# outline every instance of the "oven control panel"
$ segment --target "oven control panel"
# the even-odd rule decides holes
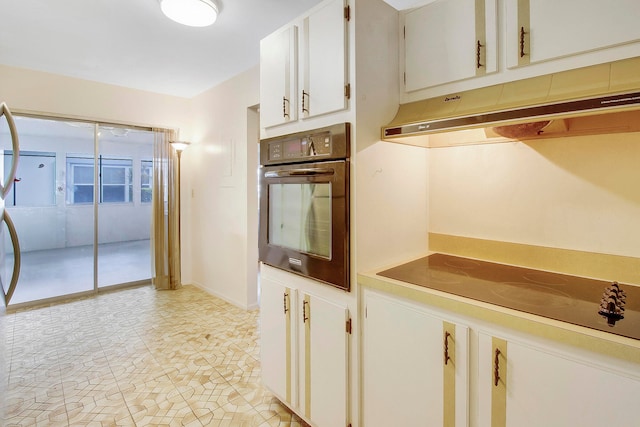
[[[349,122],[323,128],[279,137],[262,140],[260,144],[261,165],[269,165],[283,163],[291,163],[343,159],[347,159],[349,151],[350,129]]]
[[[281,141],[273,141],[268,144],[268,155],[269,161],[292,161],[290,160],[303,161],[318,157],[327,156],[331,154],[332,140],[330,133],[326,132],[325,133],[306,136],[307,137],[297,138]]]

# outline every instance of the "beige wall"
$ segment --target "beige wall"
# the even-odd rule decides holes
[[[190,104],[188,99],[131,89],[46,73],[0,65],[0,102],[5,101],[13,111],[22,111],[106,121],[127,124],[147,126],[155,126],[187,130]]]
[[[183,249],[183,282],[192,283],[243,308],[257,307],[257,180],[256,175],[259,132],[256,112],[247,109],[259,103],[259,70],[257,66],[206,92],[192,100],[193,113],[192,144],[182,155]]]
[[[179,98],[12,67],[0,66],[0,101],[5,101],[13,111],[40,113],[57,116],[82,118],[136,125],[174,128],[180,130],[180,139],[192,141],[192,146],[182,155],[183,249],[183,283],[192,283],[241,307],[247,308],[257,306],[257,186],[255,170],[257,166],[257,145],[259,134],[257,110],[248,111],[248,107],[257,105],[259,101],[259,73],[256,67],[192,99]],[[248,126],[254,130],[248,134]]]
[[[631,133],[541,140],[525,143],[520,142],[435,149],[430,150],[429,221],[429,232],[598,253],[640,257],[640,169],[637,164],[640,157],[640,133]]]

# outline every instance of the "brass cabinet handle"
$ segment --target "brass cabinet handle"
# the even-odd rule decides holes
[[[284,314],[286,314],[289,310],[287,302],[289,295],[286,291],[283,295],[283,300]]]
[[[451,335],[448,331],[446,331],[444,337],[444,364],[447,365],[449,360],[451,360],[451,358],[449,355],[449,348],[448,340]]]
[[[501,353],[499,349],[495,349],[494,370],[494,386],[496,386],[497,388],[500,379],[499,368],[499,357]]]
[[[287,112],[287,104],[289,104],[289,100],[284,96],[283,97],[283,117],[285,118],[289,118],[290,116]]]
[[[481,49],[483,46],[480,41],[481,40],[477,40],[476,51],[476,66],[478,69],[482,67],[481,60]]]
[[[309,318],[307,314],[307,307],[309,303],[308,301],[303,301],[303,323],[306,323],[307,320],[309,320]]]
[[[305,107],[305,97],[309,97],[309,93],[304,90],[302,92],[302,111],[308,113],[309,111],[308,107]]]
[[[526,33],[524,27],[521,27],[520,32],[520,38],[519,42],[520,50],[520,56],[521,58],[525,56],[525,50],[524,52],[525,42],[525,35]]]

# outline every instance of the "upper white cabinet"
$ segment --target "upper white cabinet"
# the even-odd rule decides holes
[[[451,322],[431,312],[425,307],[388,295],[369,290],[364,291],[365,317],[363,327],[363,425],[370,427],[405,426],[468,426],[468,370],[469,366],[468,349],[468,327]]]
[[[453,94],[458,92],[640,56],[640,25],[636,24],[640,12],[640,1],[633,0],[608,1],[604,0],[437,0],[433,3],[401,13],[405,26],[405,38],[399,45],[405,80],[401,86],[400,101],[404,103]]]
[[[507,427],[553,427],[576,426],[588,427],[609,426],[637,426],[640,415],[637,399],[640,392],[640,379],[637,366],[630,368],[619,362],[603,361],[593,357],[585,358],[577,353],[551,348],[523,339],[502,339],[489,332],[479,332],[478,410],[480,426]]]
[[[269,127],[285,123],[297,119],[297,52],[298,28],[294,24],[264,38],[260,44],[260,81],[261,119],[263,127]]]
[[[608,48],[629,43],[640,41],[640,26],[637,21],[640,14],[640,1],[636,0],[520,0],[507,0],[507,66],[512,67],[536,63]]]
[[[405,41],[405,91],[409,92],[486,74],[497,71],[497,21],[496,0],[440,0],[405,13]]]
[[[292,24],[268,36],[261,41],[260,52],[260,81],[261,126],[267,128],[298,120],[343,110],[348,106],[349,94],[347,56],[347,25],[349,17],[349,10],[345,5],[346,0],[333,0],[324,2],[304,17]]]
[[[347,42],[345,0],[333,0],[304,19],[301,54],[301,112],[304,117],[311,117],[346,109],[348,96],[347,90]]]

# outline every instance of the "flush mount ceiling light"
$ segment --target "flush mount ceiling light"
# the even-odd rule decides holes
[[[196,27],[202,27],[212,25],[216,20],[218,13],[218,9],[215,3],[211,0],[160,0],[161,10],[166,16],[174,21],[184,25]]]

